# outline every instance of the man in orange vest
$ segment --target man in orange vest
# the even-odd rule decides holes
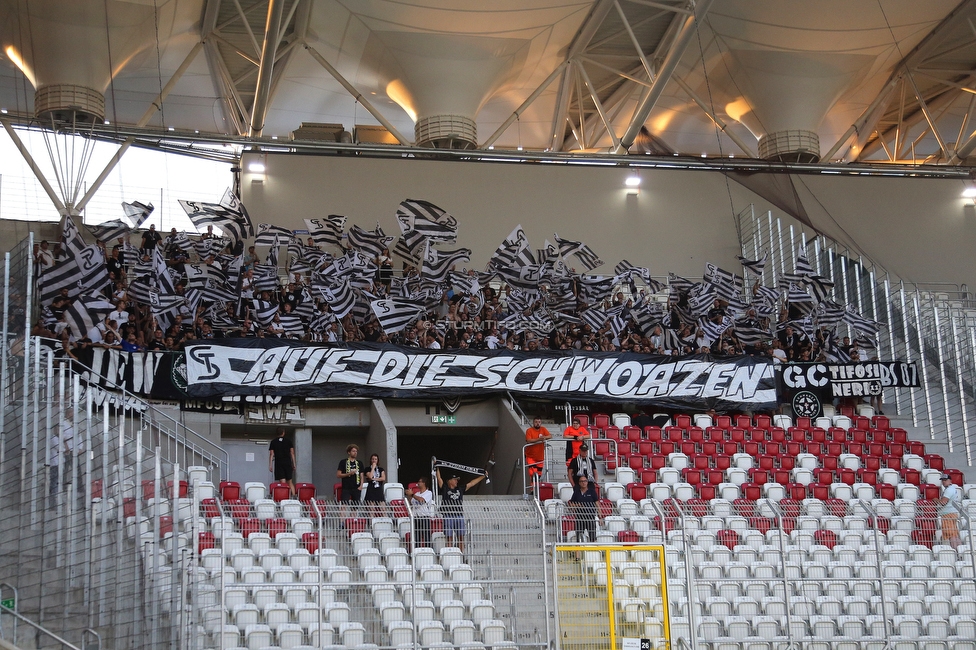
[[[541,476],[545,458],[545,442],[538,443],[525,447],[525,462],[530,478]],[[551,433],[542,425],[540,417],[535,417],[532,426],[526,430],[525,439],[527,443],[549,440],[552,438]]]
[[[578,456],[580,447],[584,441],[590,438],[589,430],[581,425],[581,419],[575,416],[572,421],[573,425],[565,429],[563,436],[568,440],[566,452],[566,465],[568,467],[572,460]]]

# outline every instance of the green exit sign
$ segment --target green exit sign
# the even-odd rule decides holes
[[[6,599],[0,600],[0,606],[9,609],[13,610],[15,607],[15,599],[13,598]]]
[[[452,415],[434,415],[430,417],[433,424],[456,424],[456,416]]]

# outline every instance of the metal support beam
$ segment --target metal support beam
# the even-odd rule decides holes
[[[611,139],[614,149],[618,148],[620,143],[605,112],[601,102],[586,71],[581,62],[577,61],[576,64],[583,83],[589,91],[590,96],[601,119]],[[594,138],[593,144],[595,145],[599,138]],[[582,113],[582,104],[579,109]]]
[[[269,0],[267,19],[256,88],[251,113],[249,136],[253,138],[258,138],[262,135],[266,119],[267,110],[270,103],[272,74],[278,43],[284,5],[284,0]]]
[[[591,42],[596,33],[613,7],[615,0],[598,0],[595,4],[579,29],[567,53],[566,61],[572,61],[577,55],[582,53]],[[564,142],[565,125],[567,119],[573,84],[573,67],[567,67],[560,82],[550,136],[550,150],[557,151],[562,149]]]
[[[569,63],[565,61],[558,66],[516,110],[498,128],[481,146],[482,150],[492,145],[508,128],[551,84],[563,71]]]
[[[365,97],[332,66],[326,59],[307,43],[304,43],[304,47],[315,60],[323,67],[372,115],[403,145],[409,146],[411,144],[372,104],[369,100]]]
[[[907,76],[924,117],[937,141],[942,152],[944,158],[950,158],[953,153],[947,146],[936,126],[935,122],[932,118],[925,101],[915,82],[912,72],[908,70]]]
[[[974,131],[967,139],[966,141],[957,147],[955,152],[949,162],[949,164],[959,164],[966,160],[976,147],[976,131]]]
[[[679,77],[675,75],[673,79],[719,128],[725,134],[743,151],[747,157],[754,158],[758,157],[739,136],[732,131],[728,129],[728,125],[709,108],[699,96],[692,90],[690,86]]]
[[[628,127],[615,150],[616,154],[625,154],[633,143],[664,90],[674,71],[680,59],[695,33],[697,21],[705,16],[713,0],[701,0],[696,7],[696,12],[687,17],[672,47],[663,61],[651,88],[638,105]]]
[[[622,8],[617,0],[615,0],[614,5],[633,44],[647,75],[650,82],[654,82],[655,76],[651,65],[646,57],[642,47],[633,30]]]
[[[891,93],[900,80],[900,76],[890,80],[887,86],[876,96],[874,100],[855,122],[851,125],[826,154],[821,157],[822,161],[829,161],[847,142],[854,134],[864,132],[870,121],[876,123],[880,116],[879,108],[886,103]],[[873,127],[867,131],[869,132],[873,131]]]
[[[63,216],[69,213],[65,206],[41,171],[26,147],[12,127],[7,118],[0,118],[0,122],[36,177],[58,211]]]
[[[571,66],[567,66],[563,73],[558,90],[550,137],[550,151],[561,151],[564,145],[565,124],[567,119],[569,106],[574,78],[573,70]]]
[[[162,103],[191,65],[204,46],[204,42],[198,42],[191,50],[178,68],[137,123],[137,127],[141,128],[147,125],[154,114],[161,109]],[[130,146],[135,142],[135,138],[129,137],[120,145],[119,149],[88,189],[83,197],[73,209],[79,214],[94,196]]]
[[[242,22],[250,38],[254,51],[254,56],[258,57],[261,56],[262,50],[249,23],[249,21],[240,4],[239,0],[232,0],[236,8]]]

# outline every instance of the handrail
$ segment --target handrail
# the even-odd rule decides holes
[[[69,370],[77,375],[87,385],[102,388],[90,379],[85,377],[84,372],[90,373],[90,377],[98,377],[99,381],[108,386],[111,390],[119,392],[127,400],[131,399],[151,413],[154,417],[171,423],[172,428],[165,428],[166,422],[160,423],[154,419],[153,424],[165,431],[177,442],[183,442],[195,450],[199,450],[201,454],[213,456],[218,463],[218,469],[222,479],[227,470],[229,459],[227,452],[217,444],[184,425],[169,415],[156,408],[148,401],[143,398],[128,391],[123,387],[107,378],[100,375],[90,367],[77,360],[72,358],[69,365]],[[45,337],[31,337],[41,340],[54,341]],[[181,429],[195,437],[191,439],[186,433],[180,433]],[[80,368],[81,372],[75,369]]]
[[[785,533],[784,526],[784,516],[783,512],[779,506],[778,502],[768,500],[768,504],[779,522],[779,534],[777,535],[779,546],[782,574],[784,589],[784,605],[785,605],[788,648],[796,648],[796,642],[793,638],[791,615],[790,596],[790,589],[787,571],[785,548],[783,537]]]
[[[0,582],[0,598],[2,598],[3,589],[6,587],[12,591],[14,595],[14,611],[16,611],[19,605],[19,596],[17,588],[8,582]],[[17,623],[16,617],[13,622],[13,633],[12,638],[16,641]],[[2,638],[2,625],[0,625],[0,638]]]
[[[510,391],[505,393],[511,406],[513,411],[519,416],[520,420],[520,426],[525,427],[528,420],[526,415],[521,407],[517,402]]]
[[[35,629],[39,632],[44,634],[53,639],[62,645],[72,650],[82,650],[82,649],[27,618],[10,608],[0,605],[0,612],[4,612],[12,615]]]
[[[874,525],[874,540],[879,572],[879,586],[881,609],[881,617],[883,622],[885,638],[890,640],[891,632],[889,628],[888,609],[888,605],[884,587],[884,567],[881,560],[883,551],[880,542],[879,517],[876,511],[869,502],[859,498],[858,503],[869,515],[873,519]]]

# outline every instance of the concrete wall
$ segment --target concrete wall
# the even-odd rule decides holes
[[[517,223],[522,224],[532,246],[539,249],[554,232],[565,238],[587,242],[607,263],[600,271],[608,272],[621,258],[649,268],[657,276],[671,271],[688,276],[701,275],[704,262],[711,261],[736,271],[737,239],[733,215],[753,203],[760,212],[774,208],[756,194],[719,173],[643,169],[640,196],[626,196],[623,182],[631,173],[628,169],[528,163],[510,164],[266,154],[267,171],[263,183],[253,183],[254,175],[244,172],[242,197],[256,223],[269,222],[304,229],[303,219],[332,213],[349,216],[349,221],[371,230],[378,221],[389,235],[400,234],[393,217],[400,200],[419,197],[433,202],[459,218],[459,245],[475,251],[470,265],[481,269],[492,252]],[[976,238],[976,208],[959,196],[965,185],[957,180],[811,175],[792,177],[798,194],[816,228],[857,250],[906,280],[976,284],[976,266],[970,262],[970,245]],[[774,216],[784,216],[783,211],[773,209]]]

